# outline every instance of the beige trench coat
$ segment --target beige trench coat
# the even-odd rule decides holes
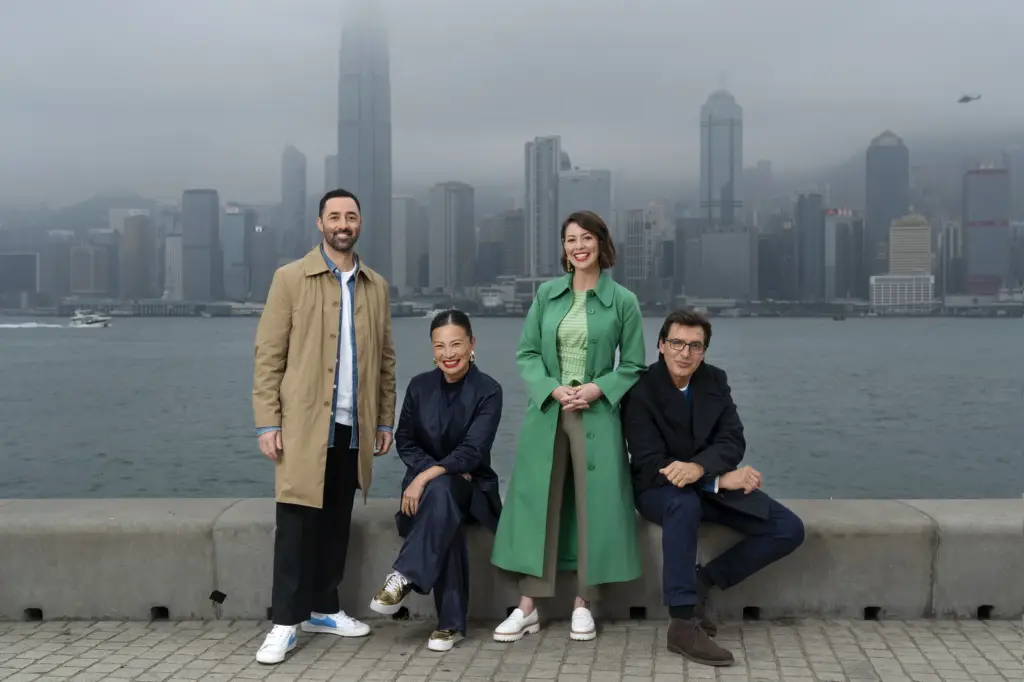
[[[256,334],[253,403],[256,428],[281,426],[284,451],[276,463],[275,495],[278,502],[322,508],[325,469],[334,389],[340,315],[341,288],[317,247],[301,259],[276,270]],[[392,339],[388,285],[382,276],[360,263],[353,298],[358,380],[356,401],[359,443],[358,478],[365,502],[372,480],[373,451],[377,426],[394,427],[396,396],[395,354]]]

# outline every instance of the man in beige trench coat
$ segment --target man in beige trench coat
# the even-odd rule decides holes
[[[362,263],[353,250],[361,230],[360,201],[350,192],[340,189],[328,192],[320,202],[318,224],[324,241],[301,259],[276,270],[256,335],[253,403],[260,450],[275,463],[276,525],[272,605],[273,627],[255,656],[260,663],[280,663],[295,646],[298,626],[304,631],[358,638],[369,633],[368,626],[346,615],[339,605],[338,588],[343,577],[355,489],[361,489],[365,500],[371,481],[373,458],[391,449],[396,398],[395,355],[393,346],[387,281]]]

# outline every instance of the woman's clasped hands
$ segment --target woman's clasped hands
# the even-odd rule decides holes
[[[603,391],[594,383],[588,383],[578,386],[560,386],[551,392],[551,396],[561,404],[563,410],[567,412],[578,411],[589,408],[591,404],[603,396]]]

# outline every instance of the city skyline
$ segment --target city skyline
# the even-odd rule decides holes
[[[985,1],[966,7],[943,7],[930,15],[939,32],[910,52],[899,48],[903,37],[920,29],[913,2],[892,10],[881,25],[867,9],[833,8],[818,14],[834,28],[816,37],[798,31],[808,7],[795,0],[750,9],[743,25],[733,24],[727,8],[642,8],[615,2],[569,3],[540,12],[540,4],[448,1],[391,12],[394,173],[397,189],[458,178],[480,185],[508,185],[522,174],[517,161],[524,140],[555,133],[591,167],[607,168],[629,177],[679,183],[696,181],[699,139],[695,131],[699,103],[724,80],[747,114],[745,157],[771,159],[777,173],[844,161],[881,130],[898,130],[911,146],[924,136],[1018,131],[1024,94],[1004,87],[1010,78],[1000,70],[1024,56],[1008,20],[993,26],[985,18]],[[29,4],[5,3],[0,38],[20,55],[18,72],[0,73],[9,106],[0,115],[0,127],[18,132],[0,165],[0,202],[29,202],[51,197],[56,186],[72,201],[101,193],[126,190],[168,198],[189,187],[218,187],[223,196],[246,202],[260,201],[277,191],[276,162],[285,144],[293,144],[310,158],[310,188],[323,183],[322,158],[336,152],[338,44],[343,9],[339,1],[308,0],[302,14],[283,6],[241,7],[233,0],[216,4],[154,2],[112,15],[115,3],[99,0],[53,16],[37,14]],[[563,33],[576,25],[616,41],[617,50],[589,54],[581,61],[569,51],[529,51],[526,46]],[[42,27],[53,39],[74,47],[74,35],[108,36],[75,59],[56,62],[20,40]],[[728,23],[738,49],[717,54],[713,69],[697,68],[703,44]],[[152,34],[141,27],[188,20],[188,31]],[[982,100],[958,107],[961,90],[985,93]],[[62,91],[75,92],[75,116],[67,117]],[[141,35],[147,45],[126,64],[123,54],[134,50]],[[858,48],[868,35],[880,47],[869,54]],[[984,41],[984,54],[969,48],[973,41]],[[186,50],[189,37],[203,48]],[[675,40],[682,26],[688,40]]]

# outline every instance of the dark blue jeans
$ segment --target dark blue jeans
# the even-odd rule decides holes
[[[472,498],[473,484],[459,476],[447,474],[433,479],[426,485],[402,548],[392,567],[412,582],[416,591],[421,594],[433,593],[438,617],[438,629],[454,629],[465,635],[467,624],[469,586],[468,551],[463,524]]]
[[[692,485],[682,488],[666,485],[645,490],[636,499],[637,509],[645,519],[662,527],[663,567],[663,599],[666,606],[688,606],[697,604],[696,569],[699,525],[702,521],[716,523],[737,531],[747,537],[706,565],[703,571],[719,589],[727,589],[795,550],[804,540],[804,524],[794,513],[777,501],[771,499],[769,519],[762,519],[707,500]]]

